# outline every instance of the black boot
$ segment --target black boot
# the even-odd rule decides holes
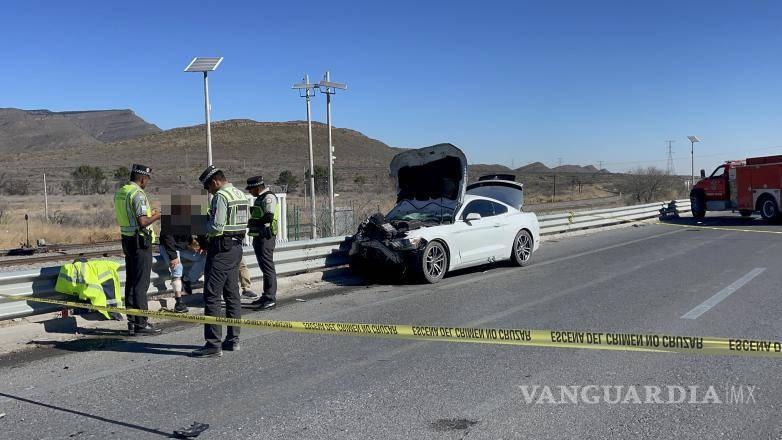
[[[263,296],[257,300],[250,303],[250,307],[254,308],[258,310],[268,310],[272,309],[276,307],[276,301],[268,297]]]
[[[210,357],[218,357],[222,355],[222,350],[220,346],[215,347],[208,345],[202,347],[193,351],[188,355],[191,357],[203,358]]]
[[[174,312],[179,313],[187,313],[189,309],[188,308],[188,307],[184,305],[180,298],[176,298],[176,302],[174,308]]]
[[[161,334],[162,330],[154,326],[148,323],[143,326],[135,326],[135,335],[152,335]]]

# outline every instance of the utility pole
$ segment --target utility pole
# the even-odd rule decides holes
[[[334,149],[332,142],[332,129],[331,106],[331,95],[336,93],[336,89],[347,90],[346,84],[331,82],[329,70],[324,74],[324,78],[318,85],[320,92],[326,94],[326,104],[328,132],[328,153],[329,165],[328,169],[329,175],[329,195],[330,231],[333,236],[335,232],[335,217],[334,194],[334,175],[333,171]]]
[[[552,203],[554,203],[556,198],[556,174],[554,174],[553,177],[553,192]]]
[[[598,160],[598,165],[599,171],[602,171],[603,167],[603,165],[604,161],[600,160],[599,162]]]
[[[300,91],[300,97],[306,98],[306,109],[308,129],[309,157],[309,167],[311,220],[311,235],[313,239],[317,237],[316,212],[315,201],[315,184],[314,169],[313,146],[312,131],[311,108],[311,99],[314,94],[314,88],[318,86],[309,82],[309,76],[305,75],[303,79],[303,83],[294,84],[292,88]]]
[[[43,176],[44,193],[45,205],[45,219],[47,223],[49,218],[48,215],[48,192],[45,172],[44,171]]]
[[[667,140],[668,145],[667,150],[667,167],[666,171],[667,175],[674,175],[675,173],[673,157],[672,144],[676,140]]]
[[[25,214],[24,219],[25,219],[26,227],[26,246],[24,247],[30,248],[29,233],[29,218],[28,214]]]
[[[304,206],[306,207],[308,203],[307,194],[307,184],[303,185],[304,199]],[[304,168],[304,176],[305,180],[308,178],[307,169],[306,165]]]

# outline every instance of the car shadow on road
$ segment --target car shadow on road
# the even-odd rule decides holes
[[[171,438],[173,434],[123,421],[111,419],[101,416],[45,403],[22,397],[0,392],[0,397],[49,409],[63,412],[91,419],[111,424],[144,432],[150,434],[157,435],[162,437]],[[99,437],[107,438],[106,432],[99,434]],[[73,437],[72,433],[70,436]]]
[[[31,341],[29,344],[53,348],[59,350],[75,352],[103,351],[160,355],[183,356],[188,356],[189,352],[201,347],[197,345],[168,344],[113,338],[91,338],[68,341]]]
[[[367,278],[360,277],[356,275],[356,279],[360,280],[360,284],[356,284],[356,286],[382,286],[397,287],[421,285],[430,285],[417,273],[406,273],[402,274],[397,271],[387,271],[372,275]],[[444,275],[443,280],[447,280],[467,275],[510,268],[510,264],[505,260],[500,262],[493,262],[471,267],[449,271]]]

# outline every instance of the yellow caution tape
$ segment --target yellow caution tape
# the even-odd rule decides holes
[[[422,325],[406,325],[363,323],[317,322],[241,319],[184,314],[161,311],[146,311],[93,305],[83,303],[40,298],[16,297],[0,294],[3,297],[56,305],[69,308],[80,308],[201,324],[210,324],[269,329],[281,331],[316,334],[332,334],[426,341],[477,343],[506,345],[594,349],[651,352],[778,357],[782,357],[782,342],[758,339],[701,337],[690,335],[552,330],[461,327]]]

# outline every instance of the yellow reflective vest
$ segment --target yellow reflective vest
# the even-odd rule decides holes
[[[100,306],[123,307],[121,287],[118,273],[119,263],[113,261],[99,260],[91,261],[78,261],[61,266],[55,287],[56,292],[77,296],[82,300],[88,301],[93,305]],[[119,319],[121,315],[116,313],[98,312],[108,319]]]
[[[117,222],[120,227],[121,234],[124,236],[133,236],[143,231],[151,237],[153,243],[157,242],[155,233],[151,226],[143,228],[138,225],[137,217],[133,205],[133,200],[139,193],[146,201],[146,216],[151,216],[151,207],[147,196],[143,189],[133,182],[129,182],[121,187],[115,192],[114,199],[115,214]]]

